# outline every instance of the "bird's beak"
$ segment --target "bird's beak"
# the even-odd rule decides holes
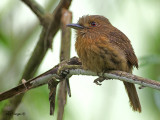
[[[79,29],[83,29],[84,27],[78,24],[67,24],[67,28],[68,27],[78,30]]]

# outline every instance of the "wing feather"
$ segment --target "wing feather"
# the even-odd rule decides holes
[[[130,41],[125,34],[124,34],[119,30],[116,28],[115,28],[110,31],[109,32],[108,36],[107,36],[110,40],[110,42],[117,46],[121,49],[125,51],[126,57],[126,58],[128,62],[131,66],[136,66],[134,67],[138,68],[138,60],[136,56],[133,48],[130,42]]]

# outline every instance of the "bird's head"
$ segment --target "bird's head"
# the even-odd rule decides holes
[[[89,34],[97,34],[105,32],[105,29],[106,31],[108,27],[111,26],[111,25],[108,19],[102,16],[98,15],[85,15],[87,16],[83,16],[79,19],[78,23],[74,24],[68,24],[67,26],[76,30],[78,35],[80,34],[83,35],[88,33]]]

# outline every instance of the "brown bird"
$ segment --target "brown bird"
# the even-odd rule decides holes
[[[82,16],[79,20],[77,24],[69,24],[66,26],[76,29],[77,36],[76,39],[75,48],[84,68],[98,73],[102,73],[107,70],[118,70],[125,71],[131,73],[132,73],[133,66],[134,67],[138,68],[138,61],[131,44],[130,41],[125,34],[124,34],[110,23],[108,19],[102,16],[96,15],[89,15],[85,16]],[[127,92],[130,101],[130,105],[133,109],[135,111],[141,112],[141,107],[137,92],[134,84],[126,82],[123,82]]]

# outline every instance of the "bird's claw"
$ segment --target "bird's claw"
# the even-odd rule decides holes
[[[101,82],[102,82],[107,78],[101,77],[100,77],[96,79],[95,78],[94,83],[98,85],[102,85]]]
[[[69,75],[69,69],[75,69],[82,68],[82,66],[80,65],[62,65],[64,66],[59,66],[57,74],[59,75],[66,76],[68,73]]]
[[[65,75],[69,74],[68,66],[70,65],[62,65],[64,66],[59,66],[57,73],[58,75],[63,76],[67,76]]]
[[[146,87],[142,85],[138,87],[140,88],[138,89],[142,89]]]

